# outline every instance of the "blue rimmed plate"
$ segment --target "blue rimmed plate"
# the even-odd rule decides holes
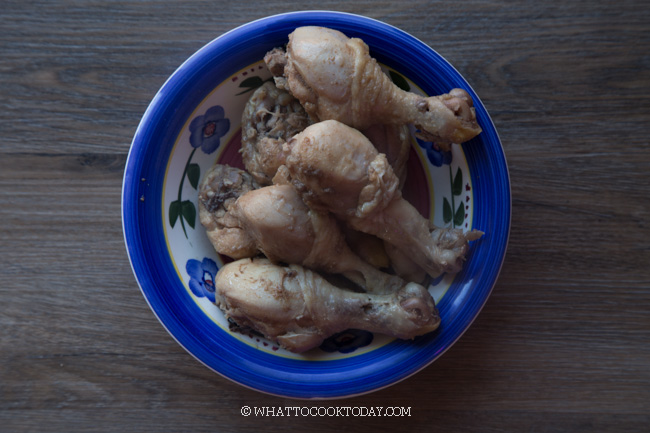
[[[337,398],[367,393],[395,383],[421,370],[448,349],[472,323],[487,299],[497,279],[506,250],[510,224],[511,202],[507,165],[496,130],[480,100],[460,74],[434,50],[399,29],[365,17],[335,12],[313,11],[277,15],[243,25],[213,40],[183,63],[160,89],[145,113],[133,139],[125,170],[122,198],[123,227],[126,246],[136,279],[149,305],[164,327],[186,350],[211,369],[236,382],[262,392],[294,398]],[[486,234],[473,244],[463,272],[434,280],[429,288],[438,305],[442,321],[438,331],[408,342],[377,335],[352,332],[329,340],[324,347],[305,354],[290,354],[259,335],[231,332],[227,321],[212,301],[214,276],[224,261],[212,248],[198,219],[197,188],[201,176],[216,162],[240,166],[241,113],[251,92],[270,77],[261,59],[269,49],[286,44],[289,32],[302,25],[318,25],[338,29],[349,36],[363,39],[385,71],[415,92],[431,95],[443,93],[457,86],[466,89],[473,99],[482,134],[446,154],[429,144],[413,139],[404,196],[437,225],[483,230]]]

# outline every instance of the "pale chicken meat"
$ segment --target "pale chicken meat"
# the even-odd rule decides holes
[[[453,273],[460,271],[469,249],[469,241],[477,239],[483,234],[476,230],[465,232],[460,229],[435,227],[403,198],[398,187],[399,181],[388,164],[385,155],[379,153],[363,134],[335,120],[317,123],[307,128],[285,145],[289,154],[285,160],[294,186],[301,194],[305,202],[312,208],[331,212],[357,230],[377,236],[393,245],[413,260],[431,276],[436,277],[446,272]]]
[[[426,97],[402,90],[392,82],[369,52],[369,48],[361,39],[348,37],[337,30],[314,26],[296,28],[290,35],[286,51],[277,48],[268,53],[265,60],[272,73],[277,76],[276,83],[293,94],[316,121],[329,120],[338,120],[362,131],[376,123],[389,124],[411,124],[418,128],[420,136],[445,148],[452,143],[462,143],[471,139],[481,132],[476,117],[471,96],[463,89],[455,88],[445,94]]]
[[[351,328],[384,334],[401,339],[410,339],[434,331],[440,325],[440,318],[434,302],[428,291],[418,284],[409,284],[394,293],[382,295],[350,292],[336,287],[314,272],[298,265],[278,266],[266,259],[242,259],[226,265],[219,270],[215,279],[216,295],[215,304],[232,320],[239,326],[256,330],[291,352],[303,352],[317,347],[328,337]]]

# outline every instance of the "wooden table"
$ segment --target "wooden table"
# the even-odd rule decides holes
[[[154,432],[243,431],[286,432],[293,425],[296,431],[587,432],[642,432],[650,425],[650,223],[650,9],[643,1],[382,2],[262,2],[84,1],[34,2],[4,0],[0,10],[0,432]],[[298,8],[342,10],[366,15],[402,28],[436,49],[468,79],[493,117],[507,155],[512,185],[513,211],[510,244],[500,278],[489,301],[471,328],[447,353],[420,373],[387,389],[356,398],[331,401],[296,401],[265,395],[230,382],[201,365],[170,337],[147,306],[129,266],[122,234],[120,204],[123,169],[133,134],[147,105],[168,76],[191,54],[215,37],[253,19]],[[410,408],[410,417],[241,416],[242,407],[285,407],[392,406]]]

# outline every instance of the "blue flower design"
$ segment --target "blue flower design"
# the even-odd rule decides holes
[[[189,139],[190,143],[193,148],[201,148],[206,154],[210,154],[216,150],[220,144],[220,138],[224,136],[230,128],[230,120],[225,117],[225,113],[222,106],[217,105],[208,109],[204,115],[198,116],[191,121],[189,128],[191,134]]]
[[[218,268],[215,262],[209,258],[205,258],[201,261],[191,259],[186,262],[186,271],[190,277],[189,286],[193,294],[198,297],[207,297],[211,302],[215,302],[215,278]]]
[[[431,142],[426,142],[420,139],[416,138],[417,141],[421,148],[423,148],[426,152],[427,157],[432,164],[437,167],[441,167],[443,165],[450,165],[452,160],[452,153],[449,151],[444,151],[439,148],[435,143]]]
[[[371,343],[373,339],[373,334],[367,331],[354,329],[349,329],[349,330],[338,333],[328,338],[321,344],[320,349],[326,352],[331,352],[350,353],[361,347],[365,347]]]

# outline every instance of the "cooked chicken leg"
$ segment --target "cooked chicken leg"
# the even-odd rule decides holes
[[[250,257],[257,253],[257,247],[253,239],[246,231],[242,229],[237,219],[229,212],[239,196],[260,187],[257,183],[248,173],[240,169],[224,165],[217,164],[206,173],[199,187],[198,205],[200,221],[207,231],[208,238],[217,251],[234,259]]]
[[[248,192],[240,197],[233,207],[231,213],[248,235],[252,237],[259,250],[275,263],[281,262],[302,265],[309,268],[333,274],[341,274],[370,293],[392,293],[407,283],[397,276],[385,274],[364,261],[349,248],[335,218],[329,214],[313,211],[306,206],[292,185],[272,185]]]
[[[379,154],[371,143],[358,131],[334,120],[313,124],[285,145],[290,152],[286,160],[293,184],[311,208],[330,211],[348,223],[352,228],[377,236],[394,245],[412,259],[434,278],[445,272],[459,272],[469,248],[468,241],[478,239],[483,233],[475,230],[465,233],[459,229],[432,228],[430,222],[402,197],[398,186],[399,182],[383,154]]]
[[[265,60],[272,73],[279,76],[276,80],[278,87],[285,87],[300,101],[310,116],[319,121],[332,119],[341,121],[361,131],[375,123],[414,124],[424,139],[435,142],[440,146],[446,147],[451,143],[462,143],[479,134],[481,130],[476,120],[473,102],[469,94],[461,89],[453,89],[447,94],[427,98],[402,90],[395,85],[370,55],[368,46],[358,38],[349,38],[339,31],[321,27],[308,26],[298,28],[290,34],[286,53],[277,48],[268,53]]]
[[[245,107],[242,117],[242,159],[247,170],[260,185],[269,185],[278,168],[283,164],[285,156],[282,152],[282,145],[295,134],[301,131],[311,123],[307,114],[298,101],[286,91],[278,89],[272,82],[266,82],[254,92]]]
[[[431,295],[420,285],[409,284],[395,293],[388,295],[375,295],[351,292],[337,288],[315,273],[300,266],[292,265],[284,267],[275,265],[265,259],[243,259],[228,264],[219,270],[215,279],[216,291],[216,305],[230,318],[240,326],[253,328],[292,352],[302,352],[319,346],[327,337],[351,328],[386,334],[401,339],[410,339],[434,331],[440,325],[440,318]]]

